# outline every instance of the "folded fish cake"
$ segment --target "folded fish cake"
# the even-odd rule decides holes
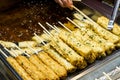
[[[1,44],[6,47],[9,48],[15,48],[16,46],[16,44],[12,42],[6,41],[4,41],[0,40],[0,44]]]
[[[37,46],[37,42],[33,41],[21,41],[23,42],[18,42],[18,46],[21,48],[27,48],[28,47],[28,43],[31,47],[33,47]]]

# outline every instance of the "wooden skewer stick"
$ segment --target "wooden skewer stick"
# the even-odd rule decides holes
[[[34,49],[28,44],[28,48],[36,54],[40,53],[38,52]],[[41,51],[43,51],[42,49]]]
[[[39,22],[38,23],[48,34],[52,36],[46,28]]]
[[[93,21],[93,20],[83,13],[83,12],[73,5],[72,7],[82,15],[87,19],[92,22],[96,24],[97,23]]]
[[[60,47],[57,43],[55,39],[55,37],[48,35],[48,34],[45,30],[44,32],[48,37],[52,38],[52,39],[56,46],[60,49]]]
[[[71,18],[66,17],[66,19],[72,23],[74,25],[80,29],[80,26],[70,19]]]
[[[46,45],[46,43],[39,37],[37,37],[38,35],[34,33],[36,37],[40,40],[42,44]],[[44,32],[44,31],[43,30],[43,32]],[[46,33],[45,32],[45,34],[46,34]]]
[[[35,33],[34,34],[37,38],[37,39],[41,41],[44,46],[45,44],[41,38]]]
[[[107,78],[110,80],[112,80],[109,75],[107,75],[104,71],[103,73],[106,77]]]
[[[19,50],[28,57],[30,57],[30,55],[25,52],[16,45],[16,48]]]
[[[6,59],[8,57],[0,48],[0,52],[5,56]]]
[[[19,55],[15,54],[14,54],[10,52],[11,51],[6,48],[3,48],[13,56],[15,57]]]
[[[20,56],[13,50],[15,49],[11,49],[12,52],[14,52],[10,54],[13,55],[15,57]]]
[[[26,53],[22,50],[16,45],[16,48],[22,52],[22,53]]]
[[[45,33],[51,35],[49,37],[53,38],[54,41],[55,39],[55,37],[43,26],[39,21],[38,23],[45,31],[44,30]]]
[[[59,32],[57,29],[47,22],[46,23],[47,25],[56,31]]]
[[[76,7],[73,5],[72,7],[82,15],[87,19],[93,23],[94,25],[99,26],[99,24],[98,24],[86,15]]]
[[[51,36],[54,40],[54,36],[43,26],[40,22],[37,23],[44,29],[46,33],[50,35],[50,38]]]
[[[24,53],[29,59],[30,55],[25,52]],[[12,52],[15,52],[13,53],[18,54],[12,49],[11,48]],[[21,51],[21,50],[20,49],[20,51]],[[22,50],[22,52],[23,52],[23,51]]]
[[[49,38],[52,38],[53,37],[54,40],[54,37],[53,36],[49,35],[49,33],[46,32],[46,31],[43,31]],[[51,33],[50,33],[51,34]]]
[[[59,21],[57,22],[69,32],[72,33],[72,31]]]
[[[55,43],[57,45],[56,41],[54,40],[56,40],[54,36],[49,35],[46,31],[42,31],[50,38],[52,38],[52,39]],[[50,34],[51,34],[51,33],[50,32]]]
[[[27,45],[27,47],[33,52],[35,52],[35,54],[38,54],[37,50],[36,52],[26,41]]]
[[[42,32],[47,35],[47,37],[51,38],[51,36],[45,31]]]
[[[49,27],[50,27],[56,31],[56,32],[60,33],[60,31],[56,26],[54,27],[48,23]],[[56,27],[56,28],[55,29],[55,27]]]
[[[47,35],[48,36],[50,35],[44,30],[43,33]]]
[[[115,68],[118,69],[120,72],[120,68],[118,67]]]
[[[55,44],[59,47],[57,44],[55,37],[48,35],[48,34],[45,30],[44,32],[48,37],[52,38],[53,42],[55,42]]]
[[[58,30],[59,32],[59,29],[56,25],[52,25]]]

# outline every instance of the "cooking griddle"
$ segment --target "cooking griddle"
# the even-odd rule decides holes
[[[39,21],[44,25],[47,27],[45,24],[46,21],[52,24],[56,24],[57,26],[57,23],[56,23],[58,20],[62,22],[66,22],[66,19],[65,19],[67,16],[71,18],[74,11],[72,11],[68,9],[62,8],[52,0],[51,1],[46,0],[42,1],[40,0],[38,1],[30,1],[22,2],[18,5],[15,7],[11,8],[8,10],[1,13],[0,17],[1,21],[0,22],[0,40],[11,41],[15,42],[27,40],[31,40],[31,36],[32,37],[34,32],[38,34],[41,34],[42,32],[42,30],[37,23]],[[109,61],[111,61],[117,57],[115,56],[118,56],[120,50],[113,52],[113,54],[101,60],[98,60],[92,64],[88,64],[90,65],[86,68],[82,70],[78,70],[75,72],[71,74],[69,74],[67,78],[68,80],[71,79],[80,74],[81,76],[77,78],[80,79],[82,77],[83,77],[87,78],[84,76],[90,75],[92,75],[88,73],[91,73],[91,70],[96,70],[103,65]],[[21,80],[21,79],[14,70],[8,65],[4,66],[11,69],[9,69],[12,75],[11,78],[13,75],[16,79]],[[8,63],[7,61],[2,58],[4,57],[0,57],[3,63],[4,64]],[[83,6],[79,4],[78,4],[79,6],[77,7],[82,8]],[[1,54],[0,56],[2,56]],[[87,80],[86,78],[85,80]]]
[[[95,78],[99,78],[99,77],[103,76],[102,72],[107,72],[107,73],[114,69],[116,66],[120,66],[120,49],[114,51],[112,51],[114,52],[110,55],[106,57],[101,59],[102,60],[97,60],[93,63],[88,65],[85,69],[81,70],[76,70],[75,72],[71,73],[69,73],[65,80],[95,80]],[[0,65],[2,62],[2,65],[1,65],[4,71],[4,74],[5,72],[8,78],[7,80],[22,80],[22,79],[18,74],[11,66],[6,60],[3,54],[1,52],[0,55]],[[0,46],[1,49],[5,51],[4,52],[6,51]]]

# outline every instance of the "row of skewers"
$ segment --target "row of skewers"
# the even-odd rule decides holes
[[[98,79],[94,79],[97,80],[108,80],[106,79],[111,80],[120,80],[120,67],[116,66],[116,68],[108,73],[103,72],[104,76],[103,76]],[[111,79],[111,77],[112,77],[112,78]]]
[[[13,50],[10,50],[13,52],[10,52],[7,48],[3,48],[10,53],[13,57],[9,56],[8,56],[1,50],[0,50],[3,55],[4,53],[4,57],[5,55],[7,60],[11,65],[18,73],[23,79],[24,80],[50,80],[54,79],[55,80],[59,80],[59,76],[60,77],[64,78],[62,77],[66,76],[66,71],[64,67],[60,65],[50,57],[49,57],[47,53],[43,52],[36,53],[38,54],[36,55],[37,54],[32,55],[28,55],[30,54],[24,52],[23,54],[27,56],[19,55]],[[22,51],[19,47],[16,48],[20,49]],[[43,63],[44,62],[46,63]]]
[[[92,63],[97,59],[99,59],[108,55],[109,53],[110,55],[115,48],[115,47],[119,47],[120,39],[119,35],[116,35],[119,33],[116,28],[115,26],[112,31],[108,31],[100,26],[80,11],[75,7],[74,8],[80,13],[75,13],[74,16],[75,19],[71,20],[71,19],[67,17],[68,23],[63,24],[59,21],[60,26],[65,27],[63,28],[59,28],[48,23],[46,23],[47,25],[53,29],[54,30],[48,31],[40,22],[38,23],[44,30],[44,34],[40,35],[40,36],[35,33],[33,34],[35,35],[32,39],[35,41],[21,42],[17,43],[17,46],[15,43],[0,41],[0,42],[5,48],[3,48],[13,56],[14,57],[8,56],[3,52],[5,51],[0,50],[1,53],[3,53],[7,60],[11,65],[20,75],[24,80],[50,80],[52,79],[57,80],[62,79],[67,76],[67,73],[71,73],[75,71],[77,69],[84,69],[87,65],[88,64]],[[103,19],[100,24],[107,24],[103,22],[106,21]],[[84,15],[86,19],[83,18]]]

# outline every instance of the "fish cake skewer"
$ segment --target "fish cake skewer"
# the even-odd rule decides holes
[[[53,30],[53,31],[50,32],[55,36],[59,36],[61,39],[58,38],[56,39],[56,44],[58,44],[58,46],[61,46],[62,47],[60,44],[64,45],[65,46],[65,44],[63,44],[63,41],[65,42],[69,45],[75,50],[90,63],[94,62],[95,59],[96,59],[95,55],[92,53],[92,50],[78,41],[75,37],[71,36],[71,33],[68,32],[68,33],[62,30],[59,29],[59,33]],[[68,50],[63,50],[64,52]],[[87,49],[83,49],[83,47]],[[90,57],[89,55],[91,55]],[[60,50],[57,50],[60,51]],[[59,34],[59,33],[61,33]],[[63,39],[61,40],[61,39]],[[58,41],[58,40],[60,40]],[[62,41],[62,40],[64,40]],[[56,35],[55,35],[56,34]],[[51,44],[52,45],[52,44]],[[54,46],[53,46],[54,47]],[[67,47],[67,46],[66,46]],[[69,49],[70,50],[70,49]],[[88,56],[89,56],[89,57]]]
[[[80,69],[82,69],[86,67],[87,65],[87,64],[83,57],[78,54],[71,48],[60,39],[59,38],[55,40],[57,41],[51,41],[50,45],[55,49],[67,60],[73,65],[79,68]],[[56,45],[56,43],[57,43],[57,44]]]
[[[22,79],[27,80],[33,80],[30,76],[18,63],[13,57],[9,56],[9,58],[0,48],[0,52],[6,57],[6,59],[10,64],[18,73],[22,78]],[[5,49],[6,51],[10,51],[6,48]],[[15,54],[14,56],[16,56]]]
[[[82,42],[79,41],[76,37],[76,36],[73,35],[73,31],[70,30],[66,28],[66,26],[65,26],[60,21],[59,24],[61,24],[61,26],[62,26],[67,29],[68,31],[65,30],[61,28],[59,29],[61,31],[59,32],[60,33],[59,36],[63,41],[66,42],[67,44],[70,45],[73,49],[75,49],[79,54],[84,57],[88,62],[91,63],[95,61],[96,57],[95,53],[92,51],[92,48],[83,44]],[[70,31],[68,32],[68,31]],[[54,34],[54,33],[53,33]],[[84,48],[84,49],[83,49]]]
[[[66,26],[65,26],[61,22],[58,22],[61,26],[63,26],[64,28],[67,29],[68,31],[65,30],[61,28],[59,28],[59,31],[55,31],[55,30],[53,30],[50,32],[56,36],[56,35],[59,36],[60,38],[63,39],[64,41],[69,44],[67,41],[69,40],[69,38],[74,39],[75,38],[78,39],[78,40],[74,41],[74,43],[76,42],[77,44],[81,44],[84,45],[88,47],[88,49],[92,49],[95,55],[97,56],[98,54],[97,54],[99,52],[99,53],[102,53],[103,52],[103,55],[106,55],[104,54],[105,52],[101,48],[100,46],[97,46],[97,47],[92,47],[92,46],[94,46],[94,45],[92,45],[93,43],[91,43],[91,46],[84,44],[84,42],[82,40],[80,42],[78,41],[80,37],[78,36],[78,34],[74,36],[74,34],[76,34],[76,32],[74,31],[69,30]],[[71,38],[71,36],[74,36],[74,37]],[[95,57],[93,58],[94,61]],[[70,46],[73,46],[73,45],[70,45]],[[96,48],[98,49],[96,50]],[[58,33],[58,32],[60,32]],[[89,43],[87,42],[87,43]],[[60,33],[60,34],[59,33]],[[69,41],[70,42],[70,41]],[[95,43],[95,42],[94,42]],[[82,43],[83,43],[83,44]],[[92,48],[91,47],[92,47]],[[97,47],[98,47],[98,48]],[[94,48],[95,48],[95,49]],[[83,50],[83,49],[82,50]],[[91,55],[92,56],[92,55]],[[90,60],[89,61],[90,61]]]
[[[72,33],[70,33],[65,30],[62,29],[62,33],[60,34],[60,37],[63,39],[66,40],[66,42],[69,42],[70,45],[69,37],[71,39],[75,40],[76,39],[76,41],[74,41],[74,44],[76,43],[76,45],[81,44],[81,46],[78,48],[78,50],[76,49],[76,51],[79,51],[80,48],[81,48],[81,51],[84,51],[84,52],[82,52],[82,53],[85,53],[85,51],[86,49],[85,48],[86,48],[90,50],[91,49],[91,56],[89,56],[90,55],[90,52],[87,52],[86,54],[88,54],[88,55],[82,55],[83,57],[85,57],[86,60],[86,56],[88,58],[87,60],[89,61],[94,62],[95,59],[96,59],[96,57],[98,57],[98,53],[101,53],[102,52],[104,53],[104,51],[100,47],[100,46],[96,46],[95,44],[93,44],[94,42],[93,42],[87,39],[86,41],[85,40],[83,40],[84,36],[81,35],[80,37],[80,34],[77,34],[76,31],[74,31]],[[89,56],[90,57],[90,59],[92,59],[92,60],[89,60],[89,58],[87,56]],[[93,46],[96,46],[96,47],[93,47]],[[73,44],[71,46],[73,46]],[[96,50],[96,48],[98,49]],[[66,35],[66,38],[65,38]],[[83,47],[84,47],[84,50]],[[68,35],[68,36],[67,36]],[[74,45],[75,46],[75,45]],[[81,52],[80,52],[81,53]]]
[[[36,34],[34,32],[35,37],[36,35],[36,40],[40,40],[40,42],[43,42],[41,43],[45,45],[41,47],[43,48],[43,50],[48,53],[49,57],[50,56],[60,64],[65,67],[65,69],[68,71],[66,72],[71,72],[75,71],[76,67],[74,66],[65,59],[56,51],[55,50],[55,49],[51,47],[49,43],[47,44],[45,44],[43,40]],[[46,36],[48,37],[47,34]],[[51,53],[52,53],[52,54],[51,55]]]
[[[109,19],[103,16],[99,17],[98,18],[97,23],[101,25],[103,28],[107,29],[107,24],[108,26]],[[120,26],[115,23],[113,29],[112,28],[111,32],[119,36],[120,38]]]
[[[45,75],[47,78],[47,80],[59,80],[59,77],[48,67],[37,57],[38,56],[34,54],[32,55],[31,55],[30,59],[29,57],[30,62],[34,64],[38,69],[39,70],[44,74],[45,74]]]
[[[99,44],[104,47],[107,52],[108,50],[108,52],[113,50],[115,47],[113,43],[109,41],[104,39],[104,38],[100,36],[91,29],[86,27],[90,25],[88,25],[87,24],[82,22],[82,21],[74,19],[73,21],[80,26],[82,27],[78,27],[82,29],[82,28],[84,29],[79,32],[84,32],[84,30],[88,30],[84,33],[87,35],[88,35],[88,36],[91,40],[95,41]],[[72,25],[72,24],[71,23],[71,25]],[[76,34],[77,34],[77,33],[76,32]],[[86,24],[86,25],[85,25],[85,24]]]
[[[71,72],[70,73],[75,71],[76,69],[76,67],[74,66],[69,62],[65,59],[56,51],[50,46],[49,45],[45,45],[43,48],[45,51],[46,52],[54,59],[60,64],[65,67],[65,70],[66,68],[67,72]]]
[[[67,72],[65,68],[52,59],[48,54],[42,51],[43,52],[39,52],[38,55],[39,59],[45,64],[51,68],[60,78],[65,78],[67,76]]]
[[[44,33],[48,35],[49,33],[49,36],[48,36],[51,40],[50,45],[55,49],[65,58],[67,59],[65,60],[69,60],[68,61],[72,63],[70,64],[74,64],[72,65],[79,67],[80,68],[84,68],[88,65],[87,64],[83,57],[79,55],[66,44],[60,39],[58,38],[60,37],[55,37],[44,27],[41,23],[37,23],[45,30]]]
[[[88,28],[90,28],[94,30],[94,31],[105,39],[115,44],[119,42],[120,38],[116,35],[110,32],[103,28],[99,25],[92,24],[90,21],[86,20],[83,21],[91,25],[92,26]],[[109,36],[108,37],[108,35],[109,35]]]
[[[29,73],[32,78],[36,80],[40,80],[41,79],[45,80],[46,79],[45,75],[42,75],[44,74],[40,72],[28,59],[24,56],[18,55],[20,56],[18,56],[15,58],[20,65],[25,69],[27,73]]]
[[[25,80],[33,80],[30,76],[30,74],[29,76],[27,72],[26,74],[26,72],[18,63],[13,57],[8,57],[7,60],[11,65],[18,73],[18,75],[19,73],[21,77]]]
[[[114,43],[118,43],[120,39],[119,37],[106,30],[100,26],[100,25],[95,22],[81,11],[76,7],[74,5],[73,8],[77,11],[83,16],[87,19],[82,20],[85,21],[83,22],[90,24],[92,26],[90,28],[94,29],[93,30],[104,38]],[[108,35],[109,33],[109,37]],[[67,17],[67,19],[68,19],[68,18]]]

